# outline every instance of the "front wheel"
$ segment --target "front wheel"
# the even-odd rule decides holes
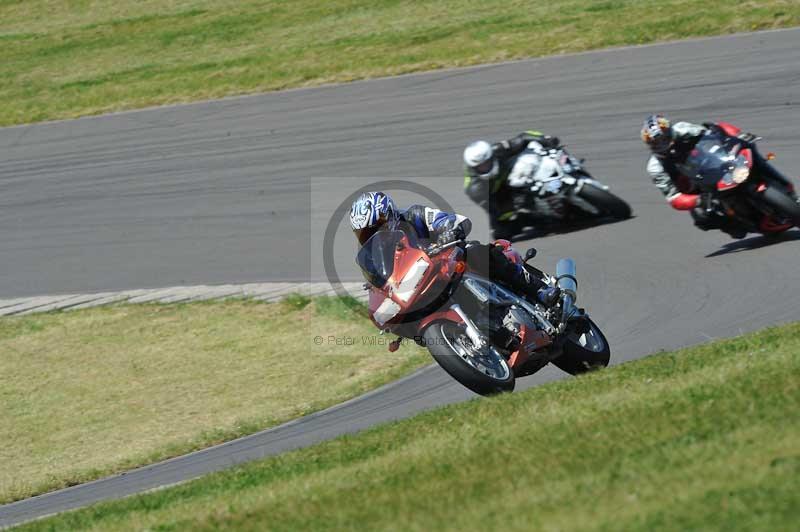
[[[632,213],[630,206],[623,200],[609,191],[591,185],[587,183],[583,186],[578,194],[582,199],[588,202],[600,211],[601,215],[608,216],[621,220],[630,218]]]
[[[476,393],[484,396],[513,391],[515,383],[515,377],[513,371],[503,356],[499,354],[495,348],[489,346],[479,349],[474,346],[462,326],[452,322],[435,322],[426,329],[424,335],[425,344],[436,361],[447,373],[464,386]]]
[[[587,317],[589,327],[585,333],[569,332],[563,346],[563,354],[551,362],[559,368],[572,375],[581,374],[608,366],[610,359],[610,347],[607,340],[597,325]]]
[[[800,206],[795,200],[778,188],[770,187],[763,191],[762,196],[763,202],[770,206],[779,216],[792,222],[795,226],[800,227]]]

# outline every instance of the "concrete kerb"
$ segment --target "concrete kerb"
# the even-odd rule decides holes
[[[128,290],[113,292],[35,296],[23,298],[0,299],[0,316],[22,315],[59,310],[76,310],[99,306],[122,303],[128,304],[149,303],[174,303],[235,298],[250,298],[267,302],[277,302],[293,292],[308,296],[336,295],[336,290],[328,282],[305,282],[301,283],[281,282],[240,284],[183,286],[161,288]],[[342,283],[344,288],[357,299],[364,300],[367,293],[361,289],[361,283],[355,282]]]

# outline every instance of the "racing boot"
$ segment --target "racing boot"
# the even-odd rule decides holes
[[[543,281],[530,273],[523,265],[512,262],[504,254],[501,247],[496,245],[488,245],[488,264],[491,277],[507,286],[533,303],[541,303],[547,306],[552,306],[558,299],[560,295],[560,290],[549,286]],[[472,258],[473,262],[478,259]],[[470,256],[468,251],[468,262]],[[482,254],[478,253],[480,259]]]
[[[547,285],[540,280],[531,275],[529,271],[520,266],[517,273],[511,284],[512,288],[533,303],[541,303],[548,308],[554,305],[559,299],[561,292],[559,288]]]
[[[557,303],[561,294],[561,290],[557,287],[552,287],[548,286],[538,290],[537,295],[538,301],[548,308],[553,306],[556,302]]]

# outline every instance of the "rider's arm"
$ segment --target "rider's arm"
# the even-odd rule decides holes
[[[662,192],[672,207],[678,210],[690,210],[697,206],[698,202],[699,196],[695,194],[687,194],[679,191],[672,178],[666,170],[659,159],[653,154],[647,164],[647,171],[656,187]]]
[[[488,209],[490,204],[491,182],[490,180],[478,178],[470,175],[467,171],[464,181],[465,192],[470,199],[485,209]]]
[[[412,223],[416,230],[419,237],[431,240],[438,240],[441,235],[448,233],[452,235],[454,240],[466,237],[471,230],[471,222],[467,217],[452,213],[448,213],[434,208],[418,205],[414,205],[405,212],[408,221]]]
[[[676,122],[672,127],[674,137],[677,142],[683,143],[696,141],[709,130],[703,125],[695,124],[688,122]]]
[[[552,149],[556,148],[560,145],[560,141],[559,137],[547,135],[539,131],[529,130],[522,133],[516,137],[524,139],[526,145],[532,141],[536,141],[544,147],[548,149]]]
[[[546,148],[556,148],[559,144],[559,139],[556,137],[549,136],[537,131],[526,131],[510,139],[492,145],[494,153],[499,159],[504,160],[517,155],[523,151],[531,141],[536,141]]]

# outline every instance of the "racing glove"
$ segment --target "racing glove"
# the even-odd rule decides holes
[[[560,138],[553,136],[544,136],[540,139],[538,141],[544,148],[549,149],[557,149],[560,145]]]
[[[752,133],[739,130],[739,128],[735,128],[740,132],[734,136],[747,144],[752,144],[761,138],[759,136]],[[725,131],[720,125],[712,122],[704,122],[703,125],[707,129],[719,133],[725,134],[729,134],[729,132]]]
[[[748,132],[742,132],[736,137],[739,139],[743,141],[748,144],[752,144],[756,142],[760,137],[752,133]]]
[[[437,236],[437,242],[436,242],[438,246],[443,246],[459,240],[463,240],[466,236],[465,231],[460,227],[455,227],[455,228],[444,231]]]

